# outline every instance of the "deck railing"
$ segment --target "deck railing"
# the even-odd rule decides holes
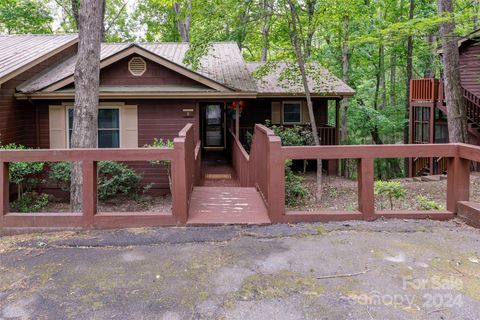
[[[263,125],[257,125],[255,129],[254,140],[259,143],[257,148],[265,150],[263,155],[265,163],[255,162],[256,173],[255,182],[258,188],[264,195],[272,222],[324,221],[357,219],[372,220],[381,217],[449,219],[453,217],[457,211],[457,202],[469,200],[469,185],[470,161],[480,161],[480,147],[463,144],[433,144],[411,145],[373,145],[284,147]],[[433,157],[446,159],[448,172],[447,185],[447,203],[446,210],[440,211],[376,211],[374,204],[374,158],[416,158],[418,157]],[[358,163],[358,209],[352,212],[348,211],[341,212],[325,210],[313,211],[287,211],[284,204],[285,198],[284,162],[289,159],[356,159]]]
[[[438,99],[437,97],[439,85],[439,81],[436,79],[412,79],[410,82],[410,101],[425,101],[432,102]]]
[[[199,144],[195,145],[193,124],[188,124],[174,140],[174,148],[105,149],[15,150],[4,150],[0,152],[0,227],[13,229],[22,228],[105,228],[151,226],[185,224],[187,220],[190,196],[193,186],[198,179],[200,160]],[[171,162],[172,190],[172,210],[165,212],[97,212],[97,162],[107,160],[124,162],[135,161],[147,161],[162,160]],[[83,187],[83,193],[82,212],[64,213],[45,213],[41,212],[29,213],[21,213],[9,212],[9,163],[16,162],[60,162],[63,161],[78,161],[82,163]]]

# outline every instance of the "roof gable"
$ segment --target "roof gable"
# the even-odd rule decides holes
[[[63,35],[0,35],[0,84],[5,82],[34,66],[42,62],[65,49],[78,42],[78,36],[75,34],[67,34]]]
[[[232,89],[223,84],[215,81],[174,62],[135,44],[108,44],[102,43],[100,68],[102,69],[122,59],[131,55],[137,55],[152,61],[206,86],[218,91],[232,91]],[[17,90],[25,93],[38,91],[47,92],[52,92],[74,83],[74,73],[76,61],[76,54],[65,61],[62,62],[36,77],[18,86]]]

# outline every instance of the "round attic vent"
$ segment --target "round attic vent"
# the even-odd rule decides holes
[[[146,70],[146,64],[145,60],[140,57],[134,57],[129,61],[128,66],[129,70],[132,75],[136,76],[140,76],[144,74]]]

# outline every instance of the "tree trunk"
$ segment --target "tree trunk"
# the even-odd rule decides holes
[[[349,16],[345,14],[343,21],[343,33],[342,56],[342,79],[344,83],[348,84],[349,82],[349,24]],[[340,140],[342,144],[346,144],[348,139],[347,117],[348,107],[348,100],[344,97],[341,103],[341,121],[340,136]],[[342,175],[349,178],[349,163],[348,159],[342,160]]]
[[[413,76],[413,37],[409,36],[407,39],[407,46],[406,69],[406,93],[405,112],[404,116],[405,120],[404,131],[404,144],[409,144],[409,126],[414,124],[409,123],[410,115],[410,82]],[[414,17],[414,13],[415,7],[414,0],[410,0],[409,15],[409,20],[412,20]],[[405,172],[408,172],[409,160],[405,157],[404,166]]]
[[[380,101],[380,109],[384,109],[386,105],[386,93],[385,72],[385,47],[382,43],[379,46],[379,67],[378,65],[379,71],[379,77]]]
[[[390,94],[390,105],[391,107],[395,107],[397,101],[396,100],[396,60],[397,62],[395,49],[396,48],[392,47],[392,51],[390,57],[390,90],[389,88]]]
[[[314,33],[315,35],[316,28],[312,26],[312,23],[314,18],[315,12],[315,8],[317,0],[308,0],[306,1],[307,13],[308,23],[307,30],[307,34],[305,42],[305,57],[308,58],[311,56],[311,51],[313,39]]]
[[[444,66],[444,75],[445,97],[447,108],[447,116],[449,139],[451,143],[468,143],[468,138],[466,114],[466,109],[464,103],[461,84],[460,85],[458,40],[455,34],[455,22],[453,16],[453,5],[452,0],[438,0],[439,14],[449,18],[449,20],[441,24],[440,31],[442,39],[443,58]]]
[[[187,12],[183,17],[182,15],[182,11],[180,2],[178,1],[173,4],[173,7],[176,14],[177,23],[177,27],[182,41],[185,42],[189,42],[189,34],[191,19],[191,8],[192,0],[188,0],[187,3]]]
[[[98,95],[99,77],[100,55],[102,21],[102,0],[84,0],[81,5],[79,19],[79,42],[77,58],[74,75],[75,89],[75,96],[73,129],[70,144],[72,148],[97,148],[97,142]],[[75,161],[72,165],[71,188],[71,206],[73,212],[78,212],[82,210],[82,174],[81,163]]]
[[[270,21],[273,3],[274,2],[272,2],[268,0],[263,0],[262,23],[261,34],[262,32],[262,43],[261,56],[260,60],[263,62],[266,62],[268,58],[269,42]]]
[[[74,18],[75,22],[75,27],[78,32],[79,28],[79,0],[71,0],[71,8],[72,14]]]
[[[292,29],[290,33],[291,41],[295,51],[296,59],[298,67],[299,68],[306,97],[309,114],[311,125],[313,139],[316,146],[320,146],[320,139],[319,141],[318,131],[315,118],[312,101],[305,68],[305,60],[297,28],[297,18],[298,16],[295,7],[291,0],[287,0],[290,8],[291,19]],[[317,171],[316,173],[317,177],[316,200],[320,201],[322,193],[322,160],[317,158]]]
[[[435,78],[435,72],[433,68],[434,62],[434,57],[436,53],[435,39],[435,35],[433,34],[429,34],[426,39],[428,44],[429,50],[428,58],[427,59],[426,64],[426,68],[424,74],[424,78],[428,78],[433,79]]]

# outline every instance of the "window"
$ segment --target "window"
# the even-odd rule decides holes
[[[283,123],[286,124],[300,124],[301,122],[301,102],[284,102],[283,105]]]
[[[120,112],[119,108],[99,108],[98,113],[98,148],[120,148]],[[70,145],[72,130],[73,132],[73,108],[68,108],[68,132],[69,138],[68,140]]]
[[[429,143],[429,136],[430,114],[430,107],[420,107],[414,106],[414,130],[413,143]]]

